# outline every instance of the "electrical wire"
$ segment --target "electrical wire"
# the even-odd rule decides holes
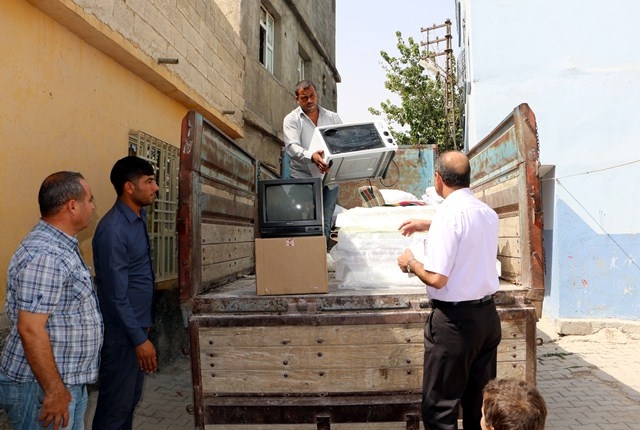
[[[385,178],[379,178],[380,183],[383,187],[388,188],[392,187],[398,183],[400,177],[399,172],[399,167],[396,162],[392,158],[391,162],[396,169],[395,170],[397,171],[397,175],[395,181],[392,182],[394,183],[386,184],[385,184],[383,180]],[[371,181],[369,178],[369,185],[372,186]]]
[[[568,175],[560,177],[546,178],[540,179],[540,181],[547,181],[563,179],[572,177],[576,176],[587,175],[593,173],[597,173],[626,166],[640,162],[640,159],[635,160],[620,164],[603,168],[590,171],[582,172]]]
[[[615,239],[597,220],[585,207],[564,185],[560,180],[560,178],[556,178],[556,183],[565,190],[568,195],[580,206],[587,215],[605,234],[620,250],[629,260],[631,264],[640,269],[640,267],[633,256],[624,249]]]

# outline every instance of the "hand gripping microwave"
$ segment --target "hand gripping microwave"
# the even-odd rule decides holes
[[[385,177],[389,165],[395,155],[397,145],[386,124],[380,121],[370,122],[351,123],[317,127],[314,131],[309,149],[313,152],[322,149],[324,153],[324,161],[330,165],[329,171],[323,175],[314,164],[310,169],[313,176],[323,178],[323,185],[330,185],[348,181]]]

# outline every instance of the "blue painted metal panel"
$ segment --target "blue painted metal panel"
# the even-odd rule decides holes
[[[427,187],[433,186],[434,167],[437,149],[435,145],[426,145],[422,146],[399,146],[387,171],[386,177],[382,179],[347,182],[340,185],[340,193],[337,201],[343,207],[350,208],[362,205],[357,189],[361,186],[373,185],[380,189],[396,189],[408,192],[421,199]]]

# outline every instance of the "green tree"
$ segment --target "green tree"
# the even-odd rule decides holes
[[[437,77],[433,77],[426,73],[424,67],[419,63],[427,55],[410,36],[404,43],[401,32],[397,31],[396,35],[398,40],[397,46],[400,56],[394,57],[385,51],[379,52],[385,62],[382,66],[386,73],[385,88],[399,96],[400,104],[396,105],[388,99],[380,104],[380,109],[369,107],[369,112],[376,116],[384,116],[395,139],[401,145],[412,145],[437,144],[439,151],[453,149],[451,142],[447,142],[447,125],[444,102],[445,92],[443,80]],[[457,86],[454,90],[454,104],[456,108],[456,118],[460,118],[460,98]],[[461,126],[456,128],[455,149],[461,148],[462,136]]]

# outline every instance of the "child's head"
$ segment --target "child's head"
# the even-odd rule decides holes
[[[534,385],[522,380],[508,379],[497,379],[489,382],[485,387],[483,393],[483,400],[481,426],[483,430],[544,430],[547,411],[545,401]]]

